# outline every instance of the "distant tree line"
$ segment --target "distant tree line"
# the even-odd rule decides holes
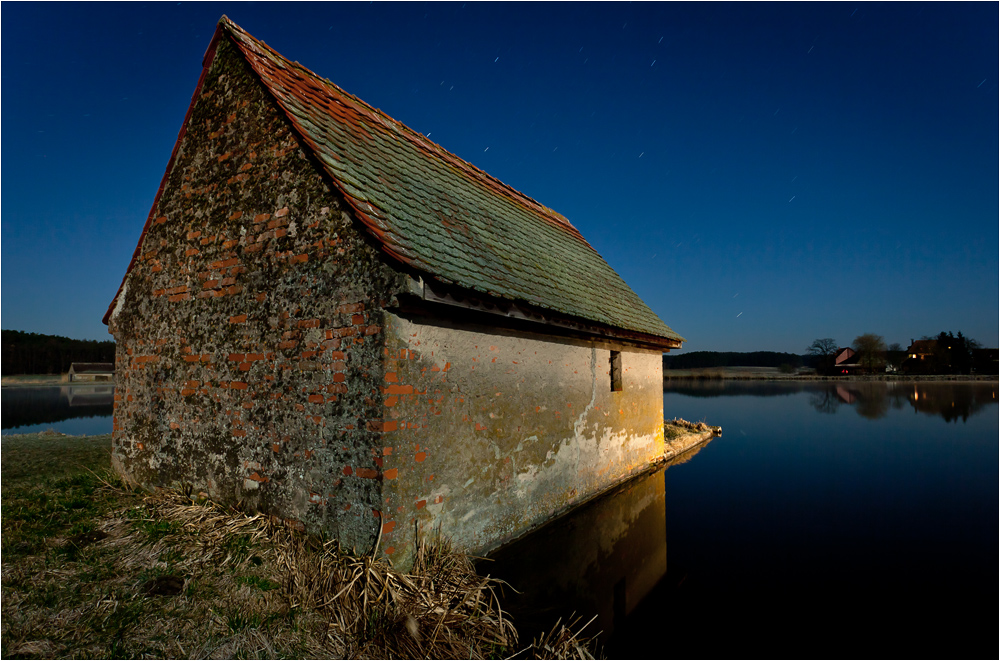
[[[68,372],[71,364],[75,362],[94,362],[113,363],[115,359],[115,343],[111,340],[106,341],[78,340],[61,336],[32,333],[4,329],[0,333],[0,343],[2,343],[2,375],[27,374],[60,374]]]
[[[921,340],[933,342],[930,355],[921,361],[909,360],[903,363],[904,367],[909,366],[911,373],[938,374],[967,374],[971,373],[988,374],[997,374],[996,350],[984,349],[978,341],[967,337],[960,331],[955,335],[950,331],[941,333],[937,336],[923,336]]]
[[[851,346],[855,353],[850,363],[863,373],[874,374],[886,371],[896,371],[909,374],[997,374],[997,349],[984,349],[976,340],[965,337],[961,331],[956,335],[950,332],[942,332],[937,336],[922,336],[921,341],[922,345],[911,354],[898,343],[886,344],[882,336],[872,333],[866,333],[855,338]],[[807,364],[821,374],[831,374],[836,372],[834,363],[839,347],[833,338],[815,339],[808,349]]]
[[[765,351],[747,352],[724,352],[698,351],[677,355],[664,354],[663,359],[663,369],[687,369],[733,367],[772,367],[777,368],[788,367],[795,369],[803,365],[803,357],[799,355],[790,353]]]
[[[861,373],[875,374],[890,371],[912,374],[996,374],[998,370],[997,349],[986,349],[978,342],[959,333],[943,332],[936,336],[923,336],[922,340],[929,341],[931,353],[919,359],[910,358],[905,348],[898,343],[886,344],[881,335],[866,333],[856,337],[850,346],[856,352],[851,364]],[[678,370],[731,367],[770,367],[790,372],[803,367],[816,369],[818,374],[835,374],[834,363],[840,345],[832,338],[819,338],[811,344],[804,355],[781,352],[760,351],[752,352],[728,352],[698,351],[678,355],[664,354],[662,368]]]

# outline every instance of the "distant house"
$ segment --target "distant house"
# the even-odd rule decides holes
[[[933,355],[938,342],[936,339],[916,340],[911,339],[911,343],[906,351],[908,359],[913,360],[924,361]]]
[[[912,340],[906,354],[906,358],[903,362],[902,369],[911,374],[998,374],[998,350],[994,348],[969,348],[959,333],[959,338]]]
[[[939,361],[934,361],[939,341],[935,339],[911,340],[910,344],[906,351],[906,355],[900,367],[902,371],[911,374],[920,374],[933,373],[940,370]]]
[[[847,375],[857,373],[860,369],[858,362],[859,357],[853,348],[847,347],[842,348],[838,348],[834,357],[834,368],[833,373],[837,375]]]
[[[84,381],[111,381],[114,377],[115,367],[113,363],[72,363],[68,373],[69,382]]]
[[[439,528],[465,550],[484,552],[642,470],[664,452],[661,355],[684,341],[633,292],[568,220],[264,45],[223,16],[205,55],[204,69],[128,271],[104,319],[118,344],[113,463],[126,479],[149,487],[184,484],[224,501],[243,503],[365,551],[374,547],[404,567],[412,556],[414,538]]]

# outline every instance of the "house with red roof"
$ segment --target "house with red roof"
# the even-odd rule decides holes
[[[148,487],[182,485],[223,502],[239,502],[366,552],[374,549],[403,567],[410,563],[415,539],[438,527],[466,551],[483,553],[647,468],[664,451],[661,355],[685,341],[639,298],[568,220],[282,55],[222,17],[205,56],[203,71],[128,269],[104,319],[117,343],[113,465],[128,481]]]
[[[860,369],[859,363],[860,357],[854,349],[850,347],[837,348],[834,358],[834,366],[833,373],[837,375],[845,375],[857,373]]]

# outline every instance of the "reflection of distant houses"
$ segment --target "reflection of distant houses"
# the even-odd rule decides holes
[[[836,396],[840,402],[848,404],[854,404],[857,399],[856,393],[842,386],[838,385],[835,389]]]
[[[995,406],[997,402],[997,388],[995,384],[926,384],[914,383],[912,392],[906,397],[915,412],[941,416],[944,420],[950,422],[965,421],[971,416],[990,406]]]
[[[84,381],[112,381],[114,376],[114,363],[72,363],[69,372],[69,382]]]

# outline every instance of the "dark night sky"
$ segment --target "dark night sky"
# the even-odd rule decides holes
[[[998,337],[998,3],[572,4],[4,3],[2,14],[2,328],[107,340],[101,319],[125,272],[195,87],[216,21],[224,13],[256,37],[516,188],[565,215],[661,318],[689,340],[684,350],[772,350],[802,353],[815,337],[833,337],[842,345],[873,331],[892,343],[952,329],[996,348]]]

